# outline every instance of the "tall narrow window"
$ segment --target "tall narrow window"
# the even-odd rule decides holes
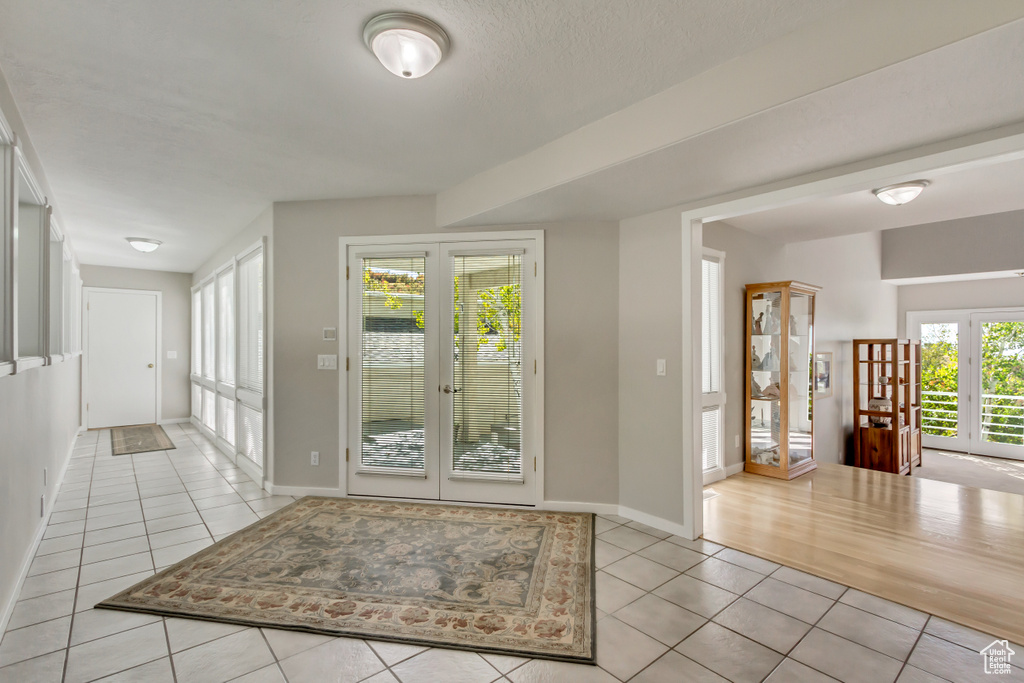
[[[215,285],[213,280],[202,286],[202,374],[204,378],[211,380],[215,378]]]
[[[63,329],[64,315],[64,288],[63,284],[64,266],[64,245],[63,240],[55,230],[51,229],[47,246],[49,294],[48,319],[48,337],[47,356],[58,356],[64,353],[64,333]]]
[[[702,364],[702,442],[703,468],[706,476],[723,475],[722,440],[722,418],[725,395],[722,389],[722,360],[723,344],[722,315],[723,274],[724,254],[706,248],[702,261],[702,342],[701,346]]]
[[[18,358],[40,357],[44,355],[44,338],[43,334],[45,303],[43,296],[43,278],[46,237],[46,206],[21,201],[18,207],[17,258],[18,338]]]
[[[239,338],[238,381],[240,387],[256,392],[263,393],[263,355],[264,351],[263,308],[263,254],[260,250],[239,262],[238,331]]]
[[[196,288],[192,293],[192,336],[191,359],[191,373],[198,376],[202,374],[202,296],[200,288]]]
[[[217,276],[217,295],[218,299],[217,318],[217,381],[225,383],[235,385],[235,322],[234,299],[234,269],[230,268]]]

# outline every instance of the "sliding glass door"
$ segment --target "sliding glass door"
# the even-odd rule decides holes
[[[908,313],[908,331],[922,340],[922,428],[924,446],[985,455],[1024,459],[1024,311],[953,311]]]
[[[533,264],[533,241],[410,244],[350,248],[348,256],[348,426],[348,490],[350,494],[499,503],[535,503],[532,440],[536,424],[530,415],[535,393],[534,291]]]

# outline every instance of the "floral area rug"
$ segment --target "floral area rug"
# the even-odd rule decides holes
[[[347,499],[306,497],[95,606],[252,625],[595,664],[594,547],[593,514],[584,514]]]

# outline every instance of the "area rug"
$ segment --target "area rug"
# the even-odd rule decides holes
[[[176,448],[161,426],[154,424],[111,428],[111,435],[112,455],[120,455],[150,452],[160,450],[170,450]]]
[[[390,641],[595,664],[594,542],[593,515],[587,514],[313,497],[306,497],[95,606],[99,607]]]

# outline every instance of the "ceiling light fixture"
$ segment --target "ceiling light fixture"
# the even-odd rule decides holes
[[[918,197],[929,182],[925,180],[914,181],[896,184],[873,190],[873,194],[881,201],[887,204],[895,206],[906,204]]]
[[[427,74],[438,64],[448,51],[450,44],[448,36],[440,26],[426,18],[409,13],[391,12],[376,16],[365,25],[363,32],[364,42],[377,57],[384,67],[394,74],[403,78],[418,78]]]
[[[163,242],[154,239],[134,237],[125,238],[131,246],[138,251],[146,253],[155,251]]]

